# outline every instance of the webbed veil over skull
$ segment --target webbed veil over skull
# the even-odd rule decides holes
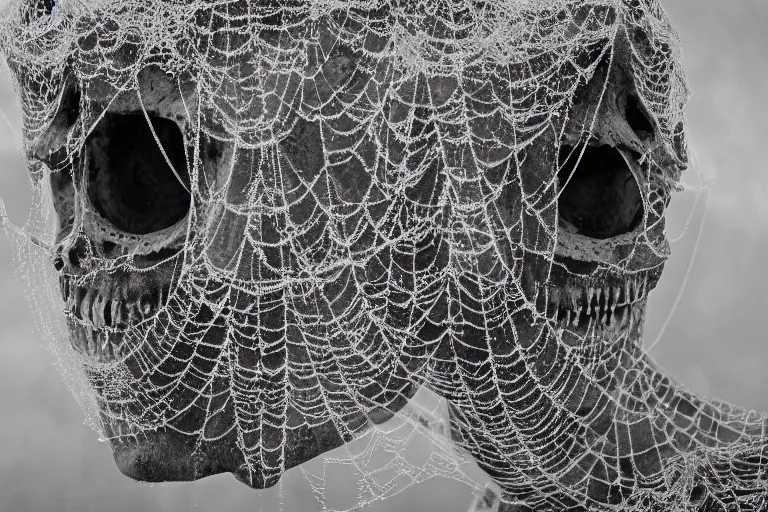
[[[504,501],[535,509],[647,510],[763,503],[764,417],[698,398],[660,374],[641,349],[646,298],[659,279],[668,251],[663,214],[687,161],[682,116],[686,95],[676,36],[657,0],[340,1],[332,0],[140,0],[130,1],[24,0],[3,8],[2,48],[19,87],[29,168],[45,215],[49,190],[57,227],[49,233],[41,223],[8,232],[45,249],[46,263],[59,279],[65,327],[44,323],[47,336],[67,342],[56,351],[82,379],[79,397],[108,437],[119,469],[136,480],[188,480],[228,471],[255,488],[273,486],[286,470],[351,440],[400,411],[421,385],[451,401],[451,437],[504,489]]]

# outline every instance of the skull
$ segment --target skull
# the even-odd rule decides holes
[[[452,437],[504,488],[505,500],[537,507],[727,500],[715,476],[732,461],[723,449],[738,450],[744,462],[759,453],[763,419],[689,394],[656,370],[640,345],[647,296],[657,283],[668,253],[663,214],[687,161],[681,121],[685,92],[672,30],[656,1],[400,3],[199,2],[181,11],[175,2],[100,3],[94,7],[45,0],[35,7],[21,6],[6,22],[3,48],[20,87],[31,173],[38,183],[49,183],[58,225],[49,250],[60,281],[69,344],[93,391],[102,427],[121,472],[140,481],[189,480],[227,471],[254,488],[273,486],[285,471],[350,440],[399,411],[422,383],[451,401]],[[759,484],[746,478],[744,488],[759,491]]]

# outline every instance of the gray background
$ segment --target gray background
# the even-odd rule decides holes
[[[660,285],[651,295],[645,341],[652,354],[671,374],[695,390],[749,407],[768,411],[764,362],[768,356],[768,343],[764,342],[768,311],[768,272],[763,267],[768,246],[768,177],[762,153],[768,145],[768,111],[764,89],[768,83],[768,3],[763,0],[668,0],[665,4],[679,30],[684,46],[685,64],[692,93],[689,109],[690,133],[702,176],[716,178],[702,228],[702,208],[695,210],[690,229],[683,229],[696,194],[684,193],[675,199],[670,214],[669,230],[674,252]],[[106,447],[84,423],[80,410],[60,380],[42,343],[35,338],[22,284],[13,274],[10,245],[0,234],[0,491],[0,512],[95,511],[276,510],[281,496],[277,493],[259,494],[238,483],[230,475],[219,475],[191,484],[148,485],[135,483],[119,474]],[[0,122],[0,196],[6,203],[11,219],[17,223],[25,221],[30,196],[21,158],[17,152],[19,118],[6,78],[0,84],[0,108],[10,122]],[[365,510],[420,510],[465,511],[471,497],[471,488],[448,480],[433,479]],[[300,475],[287,475],[281,489],[286,511],[319,510]],[[699,180],[689,171],[686,181],[694,184]],[[679,307],[669,313],[679,294]],[[690,265],[687,286],[682,284]],[[693,251],[700,233],[699,251]]]

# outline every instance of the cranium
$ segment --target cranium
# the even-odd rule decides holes
[[[655,0],[610,1],[365,3],[208,1],[181,7],[173,2],[98,3],[93,7],[47,1],[9,11],[3,47],[19,84],[31,173],[50,188],[59,226],[50,244],[51,259],[59,276],[70,342],[95,392],[104,429],[121,472],[140,480],[188,480],[228,471],[255,488],[273,486],[284,472],[391,418],[422,383],[451,401],[452,436],[503,487],[506,501],[533,507],[647,507],[760,500],[763,418],[695,397],[658,372],[640,344],[646,299],[658,280],[669,249],[664,232],[664,211],[687,162],[682,121],[685,92],[672,29]]]

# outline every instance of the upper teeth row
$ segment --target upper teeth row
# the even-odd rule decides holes
[[[116,328],[124,328],[138,323],[155,315],[163,306],[167,302],[169,289],[167,287],[141,297],[137,300],[129,300],[123,296],[105,293],[96,288],[86,288],[72,285],[69,279],[62,277],[61,282],[61,290],[65,303],[65,312],[73,316],[87,326],[96,329],[111,327]]]
[[[622,285],[616,285],[588,286],[584,288],[568,287],[564,289],[556,287],[549,288],[550,295],[548,302],[554,306],[554,312],[556,316],[560,310],[564,310],[569,320],[573,317],[573,324],[578,325],[579,317],[583,315],[592,316],[605,323],[606,319],[613,314],[615,308],[628,305],[643,300],[647,294],[648,274],[627,279]]]

